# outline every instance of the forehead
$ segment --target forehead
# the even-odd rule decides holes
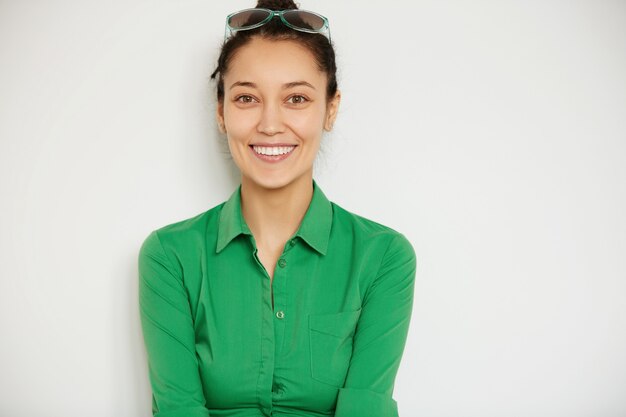
[[[313,54],[305,47],[294,41],[284,40],[269,40],[256,37],[245,45],[237,50],[229,64],[228,70],[224,76],[225,85],[227,89],[230,83],[244,80],[258,83],[275,84],[281,84],[291,82],[295,80],[305,80],[313,84],[323,85],[327,76],[320,70]]]

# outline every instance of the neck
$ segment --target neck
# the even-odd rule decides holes
[[[269,246],[275,249],[282,249],[285,243],[297,230],[311,202],[313,190],[312,181],[312,176],[304,175],[291,183],[283,187],[272,189],[265,188],[242,176],[241,197],[242,214],[255,239],[257,245]]]

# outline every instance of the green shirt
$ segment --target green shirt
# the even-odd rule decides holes
[[[404,349],[412,311],[416,263],[414,248],[404,235],[388,227],[347,211],[328,199],[313,179],[313,196],[299,228],[286,243],[276,266],[272,283],[258,256],[255,240],[242,215],[240,185],[228,200],[194,217],[164,226],[151,232],[142,245],[138,256],[140,317],[147,353],[152,394],[152,412],[157,417],[322,417],[398,417],[397,403],[392,397],[394,382]]]

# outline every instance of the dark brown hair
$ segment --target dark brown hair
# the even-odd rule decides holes
[[[321,34],[303,32],[289,28],[281,22],[276,16],[272,21],[256,29],[239,31],[229,38],[222,46],[216,69],[211,75],[211,79],[217,78],[217,100],[221,103],[224,98],[224,86],[223,77],[237,50],[244,46],[255,36],[272,40],[289,40],[297,42],[308,49],[313,55],[320,70],[326,73],[327,81],[326,96],[328,101],[334,97],[337,91],[336,66],[334,49],[328,38]],[[277,10],[298,9],[297,5],[291,0],[258,0],[256,7]]]

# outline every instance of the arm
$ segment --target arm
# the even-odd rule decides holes
[[[383,258],[377,275],[364,297],[361,315],[354,335],[353,352],[345,384],[339,391],[335,413],[335,417],[398,417],[397,403],[392,397],[394,382],[401,360],[408,332],[412,309],[416,264],[416,258],[414,250],[410,243],[402,234],[393,238]]]
[[[205,400],[200,379],[195,348],[195,334],[187,296],[183,284],[180,268],[174,268],[167,255],[155,230],[144,241],[139,252],[138,264],[139,276],[139,302],[141,323],[148,359],[150,380],[152,388],[152,412],[155,417],[209,417],[209,412],[205,405]]]

